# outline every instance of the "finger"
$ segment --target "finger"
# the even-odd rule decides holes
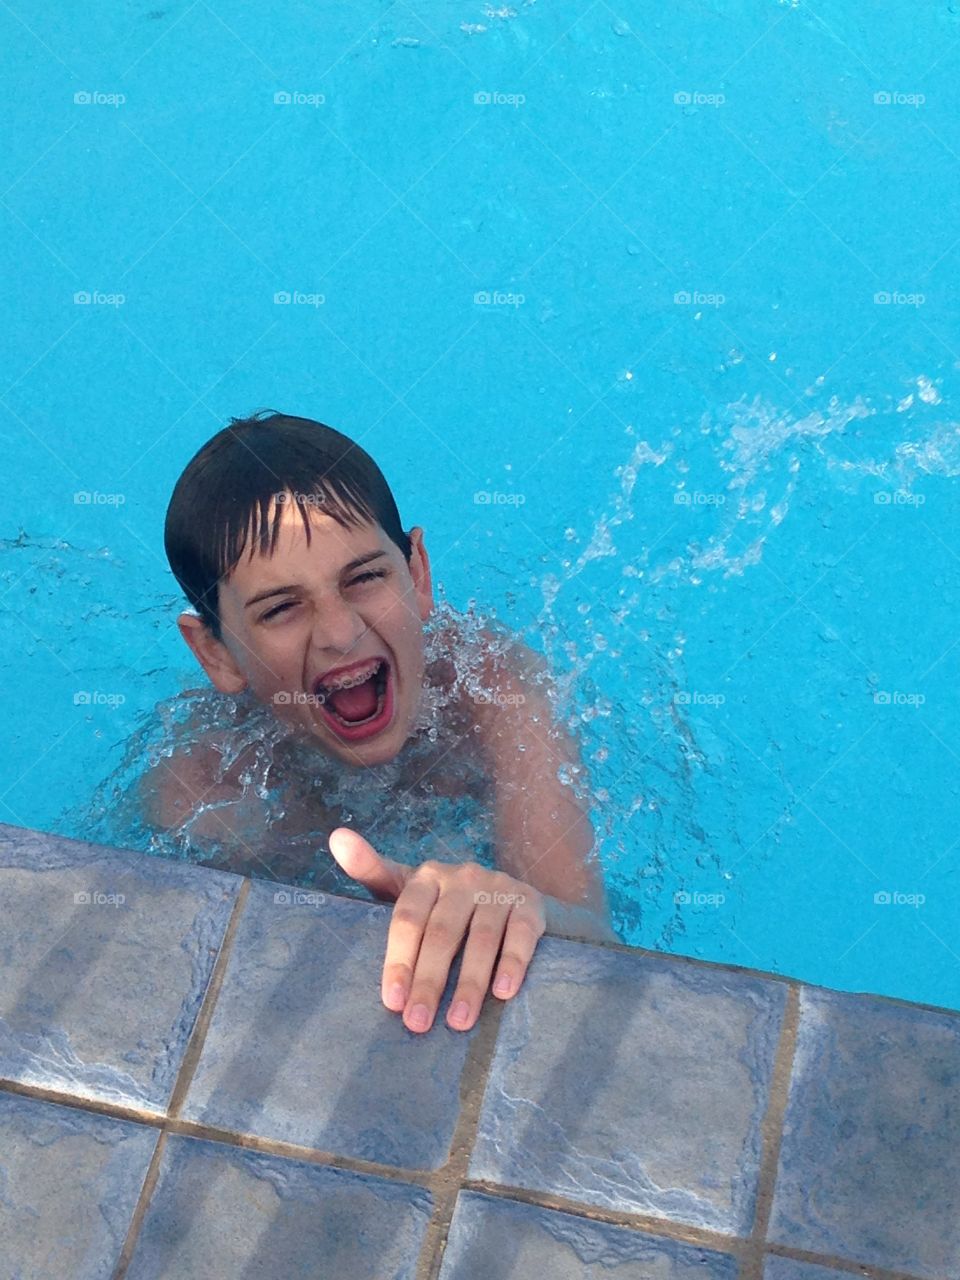
[[[493,994],[502,999],[508,999],[516,993],[524,979],[530,960],[545,929],[544,913],[528,906],[514,906],[508,919],[501,954],[493,987]]]
[[[451,964],[467,932],[475,906],[473,893],[460,890],[441,894],[428,919],[415,965],[407,1006],[404,1012],[404,1023],[411,1031],[426,1032],[431,1026],[448,977]]]
[[[386,953],[382,977],[382,998],[385,1005],[394,1012],[402,1012],[407,1004],[407,995],[411,988],[414,970],[427,922],[439,894],[439,882],[423,877],[417,877],[409,881],[395,903],[388,932]]]
[[[490,980],[504,934],[510,906],[479,905],[471,919],[457,986],[447,1016],[448,1025],[457,1030],[469,1030],[475,1022],[490,984]]]
[[[390,901],[397,900],[413,869],[380,855],[363,836],[349,828],[341,826],[331,832],[328,841],[331,854],[347,875],[361,883],[377,896]]]

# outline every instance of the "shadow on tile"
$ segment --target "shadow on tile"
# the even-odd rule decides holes
[[[240,878],[31,831],[0,825],[0,904],[8,962],[0,972],[0,1073],[10,1079],[96,1099],[161,1112],[166,1106],[240,886]]]
[[[554,1193],[579,1202],[652,1215],[743,1236],[752,1228],[761,1150],[761,1129],[785,1003],[784,985],[740,974],[544,938],[532,962],[526,983],[505,1010],[470,1167],[471,1178]]]
[[[186,1137],[171,1136],[161,1159],[160,1175],[131,1260],[126,1280],[209,1280],[313,1279],[321,1275],[363,1280],[413,1280],[419,1252],[432,1209],[430,1193],[416,1186]]]
[[[446,1161],[459,1110],[460,1078],[474,1030],[464,1034],[447,1028],[444,1018],[459,967],[455,964],[432,1029],[421,1036],[409,1031],[379,999],[390,907],[331,897],[312,905],[311,895],[254,881],[239,925],[217,1005],[182,1115],[193,1121],[389,1165],[434,1170]]]
[[[460,1192],[453,1217],[439,1280],[584,1280],[736,1280],[738,1263],[730,1255],[616,1226],[477,1192]]]

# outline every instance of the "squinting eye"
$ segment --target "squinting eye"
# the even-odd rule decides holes
[[[288,601],[279,605],[262,615],[261,621],[265,621],[290,608],[295,606],[296,602],[292,601]]]
[[[260,621],[266,621],[297,605],[298,601],[287,601],[269,610],[261,617]],[[387,577],[388,571],[383,570],[379,571],[368,571],[351,580],[348,585],[354,585],[374,579]]]

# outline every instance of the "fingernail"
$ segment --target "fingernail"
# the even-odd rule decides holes
[[[463,1022],[467,1020],[469,1016],[470,1010],[469,1004],[465,1001],[461,1000],[454,1005],[451,1011],[451,1017],[454,1022]]]
[[[416,1030],[423,1030],[427,1027],[430,1017],[428,1009],[425,1005],[419,1004],[412,1008],[409,1021],[412,1028]]]
[[[390,988],[388,994],[389,1003],[394,1006],[403,1004],[405,999],[405,991],[402,983],[396,982]]]
[[[501,974],[496,980],[494,987],[495,994],[504,995],[509,993],[512,987],[512,980],[509,974]]]

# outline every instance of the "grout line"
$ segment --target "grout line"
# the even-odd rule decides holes
[[[771,1245],[768,1250],[770,1255],[827,1267],[852,1274],[862,1278],[867,1277],[871,1280],[922,1280],[914,1273],[888,1269],[874,1264],[858,1262],[850,1259],[819,1254],[786,1246]]]
[[[251,888],[251,878],[244,878],[235,900],[233,910],[223,937],[209,982],[185,1052],[181,1064],[167,1108],[167,1114],[170,1119],[178,1118],[197,1067],[232,950],[234,939],[245,904]]]
[[[239,889],[228,924],[223,936],[211,976],[201,1001],[201,1005],[175,1081],[168,1106],[167,1120],[175,1118],[181,1107],[194,1074],[221,986],[241,914],[250,890],[250,880],[245,878]],[[159,1177],[160,1162],[167,1143],[167,1133],[161,1130],[121,1251],[112,1280],[124,1280],[131,1261],[147,1210]]]
[[[127,1104],[116,1103],[65,1092],[48,1086],[42,1086],[0,1077],[0,1093],[10,1093],[28,1098],[110,1117],[160,1128],[164,1127],[165,1117],[163,1111],[151,1111]]]
[[[0,1079],[0,1094],[9,1093],[115,1119],[129,1121],[155,1128],[164,1133],[216,1142],[224,1146],[255,1150],[264,1154],[345,1169],[353,1172],[371,1174],[382,1178],[429,1186],[437,1174],[409,1167],[388,1165],[300,1145],[284,1140],[243,1133],[199,1122],[166,1116],[158,1112],[148,1112],[129,1107],[58,1092],[51,1089]]]
[[[451,1142],[450,1155],[446,1163],[432,1178],[430,1188],[434,1196],[435,1208],[425,1234],[415,1275],[417,1280],[437,1280],[457,1198],[466,1176],[477,1133],[481,1108],[496,1047],[498,1033],[506,1002],[491,996],[481,1008],[481,1013],[460,1080],[460,1112]]]
[[[199,1140],[215,1142],[221,1145],[316,1165],[375,1176],[382,1179],[430,1187],[436,1175],[431,1171],[390,1165],[300,1145],[289,1141],[239,1133],[192,1121],[172,1119],[162,1126],[167,1133]]]
[[[123,1280],[126,1275],[148,1206],[158,1179],[160,1163],[166,1143],[166,1134],[161,1131],[158,1138],[128,1229],[113,1275],[112,1280]]]
[[[709,1228],[701,1228],[675,1220],[621,1211],[570,1200],[554,1194],[465,1178],[462,1188],[552,1211],[561,1212],[583,1219],[640,1231],[659,1240],[669,1240],[715,1250],[731,1255],[743,1263],[740,1280],[751,1274],[753,1239],[723,1234]],[[768,1247],[769,1254],[843,1271],[873,1280],[924,1280],[915,1273],[898,1271],[834,1255],[817,1253],[771,1243]]]
[[[765,1243],[773,1204],[775,1185],[778,1171],[784,1119],[793,1071],[800,1013],[798,986],[791,985],[788,989],[781,1030],[770,1085],[766,1111],[761,1125],[762,1147],[753,1227],[739,1280],[762,1280]]]
[[[491,1196],[520,1202],[536,1208],[561,1212],[589,1221],[636,1230],[655,1237],[722,1251],[737,1258],[743,1257],[750,1244],[748,1239],[662,1217],[631,1211],[622,1211],[603,1206],[578,1202],[556,1194],[478,1180],[464,1180],[463,1189],[482,1192]]]

